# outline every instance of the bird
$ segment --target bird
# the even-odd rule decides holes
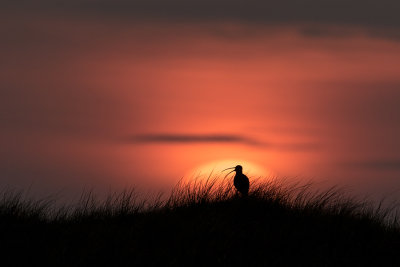
[[[249,187],[249,180],[247,176],[243,174],[243,169],[241,165],[237,165],[237,166],[225,169],[223,171],[230,169],[235,169],[230,172],[227,175],[235,171],[236,173],[236,175],[234,177],[234,185],[236,189],[242,196],[246,196],[248,195]]]

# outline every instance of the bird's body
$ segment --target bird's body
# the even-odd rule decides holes
[[[247,176],[242,173],[242,167],[239,165],[235,167],[236,174],[234,178],[234,185],[238,192],[245,196],[248,195],[249,187],[249,180]],[[236,168],[239,167],[241,168]]]
[[[230,168],[235,170],[231,171],[231,172],[236,171],[236,174],[234,178],[234,185],[236,189],[241,195],[246,196],[248,195],[249,187],[249,180],[247,176],[243,174],[243,170],[242,166],[238,165],[236,167]]]

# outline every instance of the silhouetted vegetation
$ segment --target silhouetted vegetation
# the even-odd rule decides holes
[[[217,179],[210,179],[204,182],[180,183],[168,197],[156,196],[151,200],[143,200],[132,189],[113,195],[102,201],[97,200],[91,192],[85,193],[77,207],[55,208],[52,199],[37,201],[24,200],[21,194],[5,193],[0,204],[0,213],[2,266],[36,265],[67,266],[166,266],[220,265],[227,266],[239,265],[292,266],[399,266],[400,233],[396,218],[389,217],[389,211],[354,201],[334,188],[320,192],[313,190],[311,185],[286,185],[276,182],[252,183],[248,197],[237,196],[228,182],[217,183]]]

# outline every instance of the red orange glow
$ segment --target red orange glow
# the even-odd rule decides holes
[[[172,183],[196,171],[209,172],[215,163],[229,159],[241,159],[220,168],[242,163],[245,170],[257,169],[256,175],[267,176],[272,172],[278,175],[295,175],[327,177],[341,177],[348,171],[338,167],[338,163],[363,157],[391,157],[399,151],[393,143],[400,133],[395,114],[398,96],[400,46],[398,42],[370,37],[361,30],[354,28],[352,34],[339,38],[335,36],[311,37],[302,35],[297,27],[238,25],[240,32],[252,32],[248,35],[236,36],[236,25],[174,24],[143,23],[125,28],[117,23],[105,34],[101,24],[79,22],[79,28],[58,20],[51,22],[31,23],[29,29],[57,36],[56,40],[76,40],[72,42],[49,43],[46,51],[48,58],[31,51],[40,48],[41,43],[32,43],[30,50],[16,50],[5,58],[7,68],[0,69],[0,77],[10,89],[7,103],[2,105],[13,116],[3,128],[4,140],[12,140],[17,136],[22,136],[20,141],[12,144],[6,141],[2,147],[9,148],[8,158],[13,157],[13,151],[23,151],[25,157],[15,156],[14,161],[25,160],[27,166],[45,170],[37,176],[56,176],[70,172],[75,176],[97,177],[130,183],[145,182],[155,184],[165,181]],[[195,135],[214,134],[232,134],[242,136],[247,141],[220,143],[216,142],[146,143],[129,142],[127,137],[146,133],[159,133]],[[20,103],[20,109],[13,109],[13,103]],[[49,173],[48,165],[56,167]],[[19,170],[9,169],[17,176]],[[26,149],[30,143],[35,149]],[[217,32],[230,32],[226,36]],[[25,96],[21,101],[20,93]]]

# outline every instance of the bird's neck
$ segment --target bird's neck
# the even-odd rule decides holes
[[[242,171],[236,171],[236,174],[242,174]]]

